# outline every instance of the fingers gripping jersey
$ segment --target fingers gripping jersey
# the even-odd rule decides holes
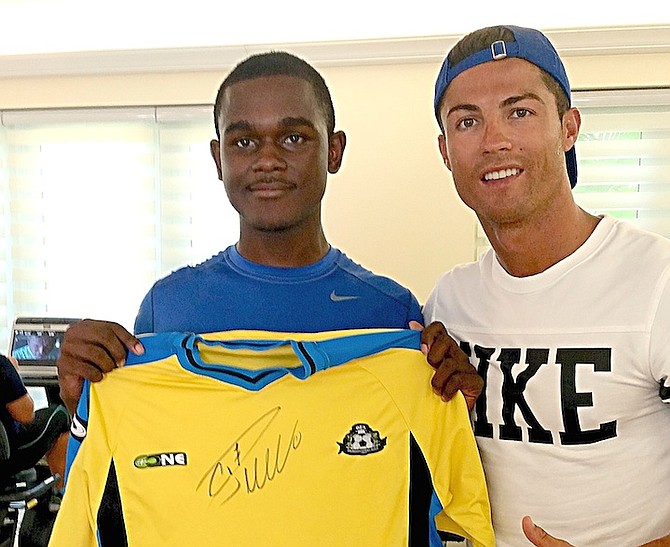
[[[419,350],[418,331],[365,331],[294,335],[253,331],[225,332],[201,336],[169,333],[144,338],[145,356],[129,357],[128,366],[109,374],[101,383],[86,385],[79,411],[82,424],[88,422],[88,431],[70,467],[66,492],[52,536],[51,546],[112,544],[99,520],[100,507],[115,499],[121,531],[112,541],[135,546],[175,545],[292,546],[408,545],[411,442],[418,444],[430,473],[438,513],[435,518],[438,528],[471,538],[475,545],[494,545],[485,483],[464,399],[460,396],[446,404],[430,391],[432,370]]]

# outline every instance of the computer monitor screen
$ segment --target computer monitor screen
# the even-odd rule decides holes
[[[13,331],[12,351],[11,355],[20,361],[55,361],[59,358],[64,333],[55,330],[49,331],[30,329],[18,329]]]
[[[56,363],[60,353],[65,332],[70,325],[79,320],[70,318],[52,318],[22,317],[15,320],[10,339],[10,349],[9,354],[18,360],[22,375],[43,374],[49,369],[48,376],[54,375]]]

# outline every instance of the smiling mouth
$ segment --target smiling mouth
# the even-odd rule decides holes
[[[486,173],[483,178],[484,181],[490,181],[499,180],[520,174],[521,170],[517,168],[510,168],[506,169],[503,169]]]

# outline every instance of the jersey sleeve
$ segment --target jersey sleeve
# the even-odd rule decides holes
[[[81,395],[75,412],[72,418],[70,429],[70,435],[68,442],[66,456],[66,465],[64,481],[67,487],[68,478],[70,469],[82,443],[86,437],[88,425],[90,389],[90,381],[86,380],[83,385]]]
[[[404,374],[386,374],[391,369],[380,368],[374,372],[386,386],[407,423],[424,457],[431,475],[433,488],[439,511],[434,519],[438,529],[468,538],[475,547],[495,545],[488,494],[483,470],[464,397],[459,393],[451,400],[445,403],[432,391],[430,382],[433,372],[421,352],[409,350],[410,355]]]
[[[98,515],[112,463],[112,456],[109,443],[106,438],[110,427],[98,413],[94,418],[96,426],[89,430],[88,425],[92,421],[89,413],[91,393],[90,382],[85,382],[84,389],[72,425],[70,440],[68,444],[65,493],[52,531],[49,547],[68,547],[75,545],[82,547],[99,547],[97,528]]]
[[[436,410],[438,427],[431,429],[431,423],[413,425],[418,444],[422,449],[432,475],[435,494],[443,509],[435,517],[437,528],[469,538],[474,546],[491,546],[495,544],[491,518],[491,512],[483,469],[471,426],[464,398],[460,392],[451,401],[444,403],[437,396],[433,395],[445,408]],[[435,434],[444,436],[439,442],[435,443]],[[448,449],[435,447],[443,446],[446,441]]]

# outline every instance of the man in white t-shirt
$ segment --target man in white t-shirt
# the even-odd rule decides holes
[[[550,42],[537,30],[515,27],[490,27],[467,35],[450,51],[436,82],[435,111],[441,130],[439,148],[463,202],[475,212],[492,246],[478,262],[457,267],[439,280],[424,308],[425,320],[442,322],[484,379],[485,387],[475,406],[474,427],[489,485],[496,538],[499,545],[592,545],[597,546],[670,545],[670,441],[670,336],[670,242],[609,217],[589,214],[575,203],[571,189],[578,182],[574,147],[581,123],[579,111],[570,106],[570,86],[562,62]],[[423,340],[431,349],[433,363],[438,359],[436,348],[448,338],[441,323],[425,329]]]

